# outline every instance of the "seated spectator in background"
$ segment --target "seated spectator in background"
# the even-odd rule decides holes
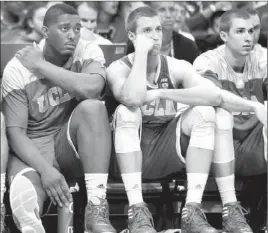
[[[213,14],[218,11],[223,11],[230,10],[232,7],[232,3],[230,2],[226,2],[218,1],[220,2],[212,3],[207,7],[203,9],[199,9],[201,10],[190,17],[186,20],[186,23],[189,29],[192,33],[196,30],[207,30],[210,25],[210,20]]]
[[[6,117],[6,124],[11,150],[8,166],[8,177],[10,184],[10,204],[17,227],[23,232],[45,233],[45,230],[39,217],[42,213],[44,201],[49,197],[53,203],[60,207],[72,205],[72,197],[67,183],[72,184],[79,177],[84,177],[87,194],[87,202],[85,210],[85,232],[116,232],[109,220],[109,210],[106,196],[108,173],[111,151],[111,137],[110,126],[105,106],[99,99],[105,86],[106,74],[103,55],[99,47],[92,43],[99,50],[98,54],[89,47],[87,43],[83,43],[79,40],[80,34],[81,22],[77,12],[74,8],[66,4],[57,4],[49,8],[45,16],[43,30],[46,43],[27,47],[17,52],[16,56],[6,66],[3,75],[2,89],[3,97],[3,111]],[[98,59],[101,52],[102,60]]]
[[[198,55],[198,50],[196,45],[193,41],[178,33],[173,30],[173,28],[175,21],[175,11],[174,2],[147,2],[147,4],[155,10],[156,10],[161,20],[162,24],[163,36],[163,40],[161,50],[161,54],[167,55],[173,57],[177,59],[182,59],[192,63]],[[134,52],[134,48],[133,44],[129,42],[127,52],[128,54]]]
[[[219,27],[219,23],[221,15],[225,12],[223,11],[216,11],[211,17],[210,21],[210,25],[208,29],[201,30],[197,30],[193,31],[193,35],[195,38],[196,43],[201,54],[207,51],[218,47],[218,46],[223,44],[223,42],[220,37]]]
[[[175,18],[174,31],[177,32],[182,35],[192,40],[193,41],[195,41],[195,39],[191,33],[190,33],[188,28],[185,23],[187,10],[184,2],[174,2],[175,12]]]
[[[123,1],[121,2],[120,3],[120,14],[125,21],[127,20],[129,14],[134,10],[140,7],[145,6],[147,5],[142,1]]]
[[[7,31],[19,26],[27,13],[28,9],[28,6],[33,3],[32,2],[20,1],[1,1],[1,39]]]
[[[79,38],[99,44],[112,44],[112,42],[93,32],[96,30],[97,26],[97,22],[99,7],[99,3],[97,2],[82,2],[77,6],[77,10],[80,18],[82,26],[81,31],[81,37]]]
[[[195,60],[194,65],[196,69],[202,76],[211,80],[219,87],[244,99],[248,102],[251,100],[251,104],[245,109],[242,104],[236,104],[233,102],[225,102],[233,108],[233,116],[228,112],[224,113],[232,120],[230,125],[216,120],[215,157],[213,163],[213,167],[223,204],[223,227],[226,232],[252,232],[248,227],[246,222],[241,215],[242,211],[237,208],[237,202],[235,194],[234,178],[234,174],[245,176],[257,175],[267,173],[267,132],[267,109],[264,104],[267,99],[267,56],[266,59],[266,65],[260,64],[261,60],[257,57],[252,55],[252,46],[254,42],[254,26],[252,18],[245,10],[232,10],[223,14],[220,21],[220,35],[225,44],[215,49],[202,54]],[[225,157],[225,162],[220,164],[217,160],[218,157]],[[229,221],[232,216],[235,218],[233,222]],[[230,168],[230,163],[233,169],[227,170],[226,166]],[[222,178],[222,174],[225,174],[225,179]],[[223,132],[220,137],[220,132]]]
[[[260,34],[260,24],[261,24],[259,15],[257,11],[251,8],[246,9],[246,10],[249,14],[251,17],[253,23],[254,31],[253,44],[252,55],[257,57],[255,58],[258,59],[261,65],[265,67],[267,64],[267,48],[262,47],[258,42],[259,42]]]
[[[120,16],[118,11],[119,9],[119,2],[117,1],[102,1],[98,3],[100,4],[100,6],[97,23],[97,26],[96,33],[111,41],[113,43],[126,43],[127,41],[127,36],[125,30],[125,24],[124,19]]]
[[[2,43],[30,43],[34,42],[34,41],[38,43],[43,38],[42,29],[43,21],[47,8],[46,2],[35,2],[31,5],[30,5],[27,13],[20,27],[17,28],[4,35],[2,38]]]

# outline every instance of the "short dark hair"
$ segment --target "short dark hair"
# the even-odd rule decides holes
[[[250,17],[249,13],[247,11],[239,9],[235,9],[233,10],[227,11],[221,16],[220,23],[220,31],[229,32],[231,25],[233,19],[236,18],[249,19]]]
[[[136,31],[137,25],[137,20],[142,17],[153,17],[158,16],[157,12],[155,10],[148,6],[143,6],[136,9],[130,13],[127,19],[126,26],[126,32],[128,33],[129,31],[134,32]]]
[[[55,23],[58,17],[64,14],[78,15],[78,14],[77,10],[73,7],[67,4],[66,4],[60,3],[62,4],[56,4],[50,7],[47,11],[45,15],[43,25],[47,27],[51,25],[53,23]]]

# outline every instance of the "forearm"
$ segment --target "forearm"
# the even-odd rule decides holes
[[[10,129],[6,132],[8,132],[8,136],[11,148],[20,159],[32,168],[36,170],[39,174],[42,174],[47,168],[52,166],[44,159],[39,150],[33,142],[26,134],[19,132],[14,132],[14,130]]]
[[[203,86],[197,86],[192,88],[180,89],[161,89],[161,93],[160,96],[161,98],[170,100],[188,105],[196,106],[197,105],[206,105],[217,106],[219,105],[221,101],[219,92],[218,88],[212,88],[205,86],[201,85]]]
[[[147,90],[143,104],[149,103],[152,102],[152,101],[160,98],[160,91],[161,93],[160,89],[155,89],[157,90]]]
[[[221,107],[231,112],[253,112],[254,110],[254,106],[256,103],[252,101],[244,99],[241,97],[234,94],[230,92],[225,90],[221,90],[221,97],[222,101],[220,105],[220,107]]]
[[[140,52],[136,52],[132,69],[129,75],[121,89],[121,98],[122,98],[124,102],[128,103],[131,105],[141,105],[143,102],[146,94],[147,88],[147,80],[146,76],[147,62],[147,54],[145,57],[144,53]]]
[[[76,97],[84,99],[87,98],[95,98],[99,97],[100,93],[98,83],[99,77],[94,74],[78,73],[66,70],[60,67],[58,67],[46,61],[42,61],[38,66],[38,72],[46,79],[65,90],[72,95]]]

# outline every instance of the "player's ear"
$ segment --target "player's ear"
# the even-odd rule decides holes
[[[227,33],[223,31],[220,31],[220,37],[224,43],[227,41],[227,37],[228,37]]]
[[[136,36],[133,32],[129,31],[128,33],[128,37],[130,41],[131,41],[135,40]]]
[[[42,29],[43,34],[46,39],[48,37],[47,32],[48,34],[48,28],[45,26],[43,26]]]

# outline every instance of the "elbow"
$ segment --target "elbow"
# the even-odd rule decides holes
[[[120,96],[116,99],[118,99],[118,101],[129,107],[136,108],[137,108],[143,105],[144,100],[143,99],[143,98],[136,96]]]

